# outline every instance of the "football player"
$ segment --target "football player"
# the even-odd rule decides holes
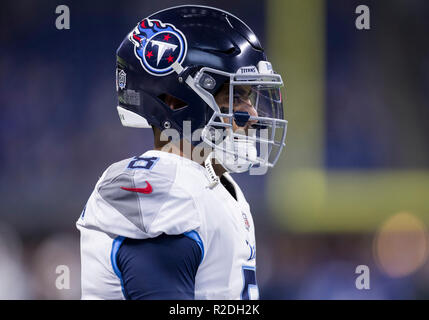
[[[153,14],[141,21],[125,38],[117,50],[116,82],[119,104],[117,108],[123,126],[154,129],[154,149],[137,156],[113,164],[101,175],[77,223],[81,236],[82,299],[258,299],[259,293],[256,278],[256,251],[254,227],[249,206],[240,188],[229,173],[262,174],[276,162],[284,145],[287,122],[284,118],[280,88],[283,84],[281,76],[274,72],[257,37],[245,23],[230,13],[212,7],[188,5],[170,8]]]

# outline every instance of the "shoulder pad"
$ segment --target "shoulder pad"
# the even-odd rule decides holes
[[[134,157],[111,165],[100,180],[96,188],[100,197],[112,207],[121,215],[131,222],[148,237],[155,237],[162,233],[171,234],[180,234],[194,229],[199,226],[199,216],[192,196],[179,186],[175,185],[176,167],[173,163],[164,163],[163,159],[155,157]],[[115,220],[109,222],[114,224]]]

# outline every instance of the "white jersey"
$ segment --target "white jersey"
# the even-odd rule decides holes
[[[195,162],[177,155],[164,152],[151,150],[138,157],[127,159],[111,165],[103,174],[96,185],[77,224],[81,234],[82,299],[124,299],[120,275],[114,259],[122,238],[144,239],[157,237],[163,233],[170,235],[178,235],[192,232],[194,240],[198,242],[202,252],[202,259],[195,278],[195,299],[258,299],[258,288],[256,282],[255,236],[253,222],[248,203],[240,189],[228,173],[224,176],[235,186],[236,200],[221,183],[210,186],[213,181],[205,168]]]

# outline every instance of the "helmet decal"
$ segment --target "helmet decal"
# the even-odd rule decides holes
[[[179,64],[183,62],[187,52],[187,44],[186,39],[182,32],[174,27],[172,24],[165,24],[158,20],[150,19],[143,19],[130,34],[129,39],[135,46],[134,51],[135,55],[138,59],[145,70],[149,73],[155,76],[164,76],[173,72],[172,64],[177,61]]]
[[[125,71],[121,69],[122,70],[117,69],[116,73],[117,79],[117,92],[120,88],[121,90],[125,89],[126,85],[126,75]]]

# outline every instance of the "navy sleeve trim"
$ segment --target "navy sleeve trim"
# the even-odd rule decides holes
[[[200,248],[201,252],[201,256],[200,265],[204,257],[204,246],[202,241],[199,235],[196,231],[192,230],[193,231],[186,232],[183,234],[187,237],[193,240],[197,243]]]
[[[143,239],[133,239],[125,238],[121,245],[117,245],[118,249],[116,255],[116,268],[112,261],[115,271],[120,277],[125,298],[133,300],[152,299],[168,300],[173,299],[194,299],[195,293],[195,279],[197,271],[203,255],[203,249],[201,240],[196,232],[188,234],[190,235],[167,235],[163,234],[155,238]]]
[[[121,272],[118,267],[117,262],[117,254],[121,245],[126,237],[121,236],[117,236],[114,240],[112,244],[112,248],[110,257],[112,266],[115,273],[118,277],[120,280],[122,292],[125,298],[127,299],[124,286],[123,284],[123,280]]]

